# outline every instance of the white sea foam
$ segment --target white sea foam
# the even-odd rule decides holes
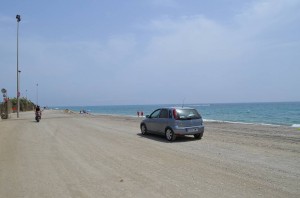
[[[292,127],[300,128],[300,124],[293,124]]]
[[[204,122],[209,122],[224,123],[236,124],[251,125],[257,125],[272,126],[283,126],[281,125],[272,124],[260,123],[255,123],[239,122],[227,121],[217,120],[207,119],[203,119]]]

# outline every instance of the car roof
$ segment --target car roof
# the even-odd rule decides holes
[[[165,107],[160,109],[194,109],[196,108],[186,107],[179,107],[173,106],[175,107]]]

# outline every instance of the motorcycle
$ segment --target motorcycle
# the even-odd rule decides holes
[[[41,111],[37,111],[35,114],[35,119],[38,123],[41,119]]]

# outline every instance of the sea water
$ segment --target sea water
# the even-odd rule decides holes
[[[184,107],[191,107],[195,108],[200,112],[202,116],[205,121],[235,122],[242,123],[267,124],[274,125],[283,125],[287,126],[300,127],[300,102],[282,102],[278,103],[248,103],[204,104],[185,104]],[[131,116],[137,116],[137,112],[143,112],[144,116],[149,114],[155,109],[163,107],[182,106],[182,104],[164,104],[162,105],[133,105],[91,106],[75,106],[53,107],[54,108],[64,109],[68,109],[79,112],[79,111],[84,110],[92,114],[126,115]]]

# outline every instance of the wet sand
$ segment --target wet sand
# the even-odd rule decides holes
[[[140,118],[113,116],[101,116],[83,115],[48,110],[43,112],[41,123],[35,122],[33,112],[21,113],[18,120],[13,114],[11,119],[0,121],[0,197],[28,197],[32,198],[51,197],[180,197],[300,197],[300,132],[297,128],[221,123],[205,123],[205,132],[202,140],[196,140],[191,137],[179,137],[172,143],[167,142],[164,137],[152,135],[141,136],[139,128]]]

